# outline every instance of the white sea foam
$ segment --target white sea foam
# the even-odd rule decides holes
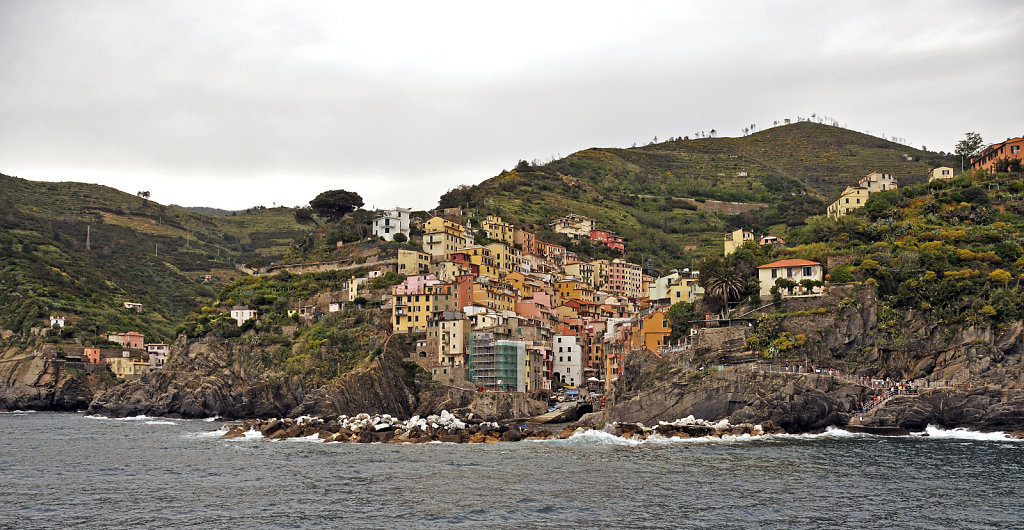
[[[119,421],[136,421],[155,420],[159,420],[164,419],[159,417],[152,417],[144,415],[140,415],[129,417],[110,417],[99,415],[87,415],[83,417],[94,419],[102,420]]]
[[[39,411],[31,410],[14,410],[12,411],[0,411],[0,414],[9,414],[20,415],[36,413]]]
[[[207,422],[213,422],[217,420],[217,418],[215,415],[214,417],[210,417],[202,419],[202,421]]]
[[[228,432],[228,429],[223,428],[214,431],[210,431],[198,433],[189,436],[192,436],[202,438],[218,438],[222,436]]]
[[[964,428],[946,429],[942,429],[929,424],[924,432],[929,438],[938,439],[950,439],[980,441],[1011,441],[1024,442],[1023,440],[1010,437],[1005,433],[1000,431],[994,432],[986,432],[972,431]]]
[[[160,420],[157,420],[153,421],[145,421],[144,424],[149,425],[178,425],[178,423],[171,421]]]
[[[283,441],[290,442],[315,442],[319,443],[323,441],[321,440],[317,434],[307,436],[303,437],[288,438]],[[249,438],[248,434],[255,431],[246,431],[246,438]],[[261,433],[259,437],[262,437]]]

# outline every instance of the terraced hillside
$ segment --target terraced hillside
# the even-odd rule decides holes
[[[215,287],[238,275],[234,264],[277,257],[299,236],[309,231],[295,222],[292,208],[256,209],[231,216],[208,216],[172,206],[167,206],[103,186],[79,183],[42,183],[0,174],[0,328],[23,337],[53,312],[68,316],[71,324],[64,329],[64,336],[93,340],[108,331],[140,330],[150,339],[170,340],[183,315],[216,295]],[[124,301],[144,304],[141,314],[124,308]]]
[[[920,150],[842,128],[806,122],[772,128],[745,137],[674,140],[630,149],[590,148],[538,167],[524,163],[476,186],[459,188],[442,196],[441,207],[461,206],[476,210],[479,215],[498,214],[522,226],[532,227],[554,242],[569,242],[544,230],[547,221],[571,211],[597,219],[600,226],[615,230],[627,239],[626,250],[632,260],[652,259],[654,265],[675,267],[693,263],[699,257],[721,251],[720,236],[735,226],[785,235],[789,227],[798,226],[809,216],[819,214],[846,187],[872,171],[889,172],[907,184],[924,182],[933,166],[953,164],[952,158]],[[714,201],[742,203],[730,208],[721,208]],[[584,247],[575,249],[586,254],[599,251]],[[730,215],[721,211],[743,212]]]

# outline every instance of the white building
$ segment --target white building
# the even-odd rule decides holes
[[[393,209],[383,210],[378,210],[377,216],[373,221],[372,229],[373,235],[381,237],[388,241],[393,241],[395,234],[402,233],[408,238],[410,233],[410,208],[399,208],[397,207]]]
[[[859,180],[858,185],[859,187],[867,189],[869,193],[874,193],[882,191],[894,190],[898,188],[897,180],[893,175],[876,171],[869,174]]]
[[[150,370],[162,369],[168,352],[168,345],[163,343],[153,343],[144,345],[148,355]]]
[[[758,268],[758,272],[761,297],[771,297],[771,289],[780,277],[798,283],[805,279],[819,281],[823,281],[823,268],[820,263],[803,259],[787,259],[763,265]],[[812,294],[803,292],[804,288],[799,286],[784,294],[792,295],[799,294]],[[815,287],[812,292],[817,293],[822,291],[822,287]]]
[[[258,311],[244,306],[239,306],[232,309],[230,313],[231,317],[236,320],[236,325],[240,327],[248,320],[258,320]]]
[[[564,385],[571,386],[580,386],[584,380],[583,376],[584,354],[576,336],[570,335],[554,335],[552,339],[552,350],[553,360],[552,377]]]
[[[65,326],[65,318],[62,316],[55,316],[51,315],[49,320],[50,322],[50,329],[56,326],[62,328]]]

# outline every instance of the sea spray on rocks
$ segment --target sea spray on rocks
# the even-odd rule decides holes
[[[303,437],[316,437],[326,442],[391,443],[423,443],[434,442],[457,443],[494,443],[502,441],[565,439],[594,430],[581,424],[570,425],[557,434],[547,430],[511,422],[482,421],[475,417],[460,418],[444,409],[440,414],[403,420],[387,414],[372,415],[364,413],[353,416],[342,415],[328,420],[306,416],[293,419],[250,420],[245,422],[225,425],[223,439],[242,438],[249,432],[258,432],[265,438],[272,440]],[[734,425],[725,419],[715,422],[695,418],[693,415],[670,422],[661,421],[656,426],[648,427],[640,423],[614,423],[606,425],[599,431],[623,438],[641,441],[653,436],[668,438],[720,438],[724,436],[757,436],[784,432],[772,426],[743,423]]]

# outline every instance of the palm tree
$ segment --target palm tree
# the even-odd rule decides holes
[[[730,299],[734,298],[738,299],[742,290],[744,281],[740,274],[732,270],[723,267],[716,270],[710,270],[706,275],[703,270],[700,278],[700,282],[709,296],[721,297],[724,303],[724,315],[728,316],[729,307],[728,304]]]

